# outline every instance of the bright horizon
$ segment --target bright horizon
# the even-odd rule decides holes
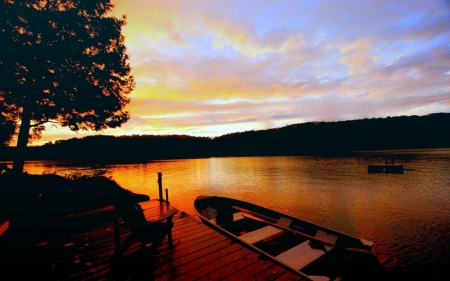
[[[133,75],[136,81],[136,89],[130,94],[131,102],[127,108],[132,118],[120,128],[96,132],[74,132],[59,126],[48,125],[40,140],[34,142],[30,145],[39,145],[52,141],[99,134],[116,135],[183,135],[215,137],[223,134],[280,127],[292,124],[316,121],[338,121],[406,115],[421,115],[450,111],[450,2],[443,0],[373,1],[348,0],[344,1],[185,1],[111,0],[115,7],[112,14],[119,18],[126,14],[127,24],[123,30]]]

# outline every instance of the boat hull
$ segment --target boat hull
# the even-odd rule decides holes
[[[297,218],[247,202],[224,197],[208,196],[199,196],[194,201],[194,207],[195,211],[203,223],[253,251],[297,274],[307,280],[338,280],[351,271],[349,266],[355,259],[359,261],[366,259],[366,264],[380,265],[378,261],[370,252],[375,243],[355,237]]]

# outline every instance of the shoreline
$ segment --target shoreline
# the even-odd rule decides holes
[[[30,228],[43,227],[62,218],[75,217],[80,214],[87,213],[110,206],[115,202],[122,200],[135,200],[136,202],[149,200],[149,195],[137,194],[125,189],[119,185],[113,180],[102,175],[82,176],[73,175],[64,177],[56,174],[49,174],[35,175],[25,173],[20,175],[11,175],[7,173],[0,174],[0,221],[4,221],[9,220],[9,228]]]

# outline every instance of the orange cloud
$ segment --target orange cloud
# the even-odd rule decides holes
[[[379,59],[379,57],[375,55],[372,55],[371,45],[370,39],[364,38],[356,42],[350,44],[341,48],[341,53],[340,57],[339,62],[347,64],[348,70],[349,75],[351,75],[368,72],[372,69],[373,63]]]

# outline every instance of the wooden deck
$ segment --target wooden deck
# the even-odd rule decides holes
[[[34,230],[27,229],[11,230],[0,237],[1,263],[2,276],[7,273],[13,274],[18,280],[22,275],[45,276],[45,280],[206,280],[302,280],[300,277],[269,261],[259,259],[257,254],[213,230],[202,223],[198,219],[179,211],[174,218],[173,237],[173,247],[169,248],[166,239],[153,256],[144,255],[138,243],[133,244],[124,255],[122,259],[112,263],[111,257],[115,249],[114,238],[114,229],[111,217],[111,207],[102,211],[104,215],[97,215],[88,219],[89,224],[78,223],[86,227],[73,227],[53,228]],[[19,263],[21,270],[17,271],[13,266]],[[82,222],[83,218],[78,218],[78,222]]]

